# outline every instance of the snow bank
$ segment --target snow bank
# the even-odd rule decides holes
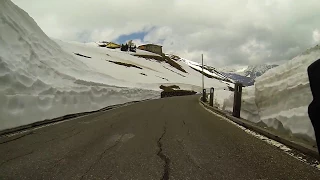
[[[231,97],[233,98],[233,92],[226,90],[228,89],[224,90],[224,89],[222,90],[215,90],[214,95],[214,105],[221,109],[225,110],[226,111],[232,111],[233,109],[233,101],[230,101],[230,104],[226,103],[226,99],[227,99]]]
[[[105,87],[96,87],[87,87],[84,89],[78,86],[79,90],[74,87],[74,90],[68,91],[63,90],[61,91],[55,88],[49,89],[38,94],[15,94],[17,95],[0,94],[0,114],[1,112],[0,124],[1,130],[27,124],[46,119],[50,119],[68,114],[97,110],[107,106],[132,101],[159,97],[159,92],[138,89],[134,89]]]
[[[2,0],[0,3],[0,100],[0,130],[27,124],[46,119],[53,118],[67,114],[95,110],[110,105],[159,96],[159,92],[148,90],[116,87],[110,85],[122,85],[124,82],[102,73],[97,72],[87,65],[61,49],[60,46],[47,37],[28,14],[8,0]]]
[[[300,136],[304,138],[308,138],[315,139],[313,128],[308,116],[308,106],[312,100],[312,96],[307,73],[307,67],[316,60],[320,58],[320,50],[319,45],[313,48],[308,50],[301,55],[296,57],[287,63],[268,71],[262,76],[256,79],[255,92],[256,104],[259,110],[260,117],[261,121],[271,127],[278,129],[284,128],[294,135]]]
[[[96,43],[86,43],[66,42],[58,40],[53,41],[42,31],[31,17],[25,12],[8,0],[0,0],[0,7],[0,115],[0,130],[23,125],[72,113],[96,110],[106,106],[131,101],[160,97],[159,85],[164,84],[177,84],[183,89],[201,91],[201,74],[182,62],[178,62],[188,73],[182,72],[164,62],[159,62],[133,56],[133,54],[140,54],[157,55],[149,52],[137,50],[137,53],[123,52],[118,49],[99,48]],[[227,88],[228,84],[215,79],[205,78],[206,87]],[[141,68],[128,67],[110,62],[110,61],[131,64]],[[85,55],[80,56],[75,54]]]
[[[255,88],[254,86],[250,86],[250,87],[243,88],[242,96],[241,113],[241,117],[245,119],[247,119],[256,123],[257,123],[260,121],[258,109],[255,102]],[[230,92],[221,97],[224,98],[220,100],[220,102],[222,101],[223,102],[223,106],[219,106],[222,110],[230,112],[234,111],[233,110],[234,96],[234,92]]]
[[[308,116],[308,106],[312,100],[312,96],[309,84],[307,72],[307,67],[316,60],[320,58],[320,47],[317,46],[308,50],[304,53],[287,62],[287,63],[269,70],[265,74],[258,78],[256,80],[255,86],[243,88],[243,95],[241,116],[244,118],[257,123],[262,123],[277,130],[287,132],[292,135],[307,140],[315,140],[313,128]],[[228,107],[233,98],[229,97],[225,102],[225,106]]]
[[[243,88],[242,98],[241,117],[249,120],[256,123],[259,123],[260,119],[259,111],[257,105],[256,106],[255,92],[255,88],[256,87],[253,86],[249,87]],[[232,100],[233,102],[233,98],[232,96]]]

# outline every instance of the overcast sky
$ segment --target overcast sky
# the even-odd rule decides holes
[[[165,53],[175,53],[179,55],[199,62],[202,52],[207,63],[218,67],[234,64],[242,65],[266,63],[273,63],[284,60],[288,60],[320,42],[320,0],[314,0],[12,0],[16,4],[30,14],[48,36],[58,39],[83,42],[98,41],[104,40],[122,42],[128,39],[134,39],[137,44],[149,42],[163,45]]]

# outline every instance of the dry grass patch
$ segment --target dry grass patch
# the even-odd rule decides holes
[[[161,93],[161,98],[167,97],[180,96],[193,95],[197,93],[195,91],[185,90],[181,90],[179,86],[175,85],[167,86],[162,85],[161,84],[160,89],[164,90]]]
[[[155,60],[159,62],[164,62],[168,63],[168,64],[182,72],[187,73],[181,66],[169,57],[164,55],[164,54],[161,56],[150,55],[146,55],[134,54],[134,56],[147,59],[148,60]]]
[[[78,53],[74,53],[75,55],[87,58],[93,58],[89,56],[88,56]]]

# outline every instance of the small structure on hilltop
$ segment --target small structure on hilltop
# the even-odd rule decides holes
[[[135,46],[132,42],[130,45],[127,43],[126,44],[122,44],[121,47],[121,51],[127,51],[136,52],[136,44]]]
[[[127,44],[128,44],[129,50],[129,51],[134,52],[136,52],[136,48],[137,48],[135,44],[135,43],[132,42],[132,40],[129,40]]]
[[[131,41],[133,40],[129,40],[127,43],[129,47],[134,47],[136,45]]]
[[[153,44],[144,44],[146,45],[142,45],[138,47],[138,49],[147,51],[161,55],[163,54],[162,51],[162,46]]]

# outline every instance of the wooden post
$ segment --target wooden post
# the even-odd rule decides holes
[[[210,106],[214,107],[213,106],[214,94],[214,89],[213,86],[210,90]]]
[[[203,92],[202,101],[205,102],[207,101],[206,93],[206,89],[203,89]]]
[[[240,118],[241,105],[242,91],[242,85],[241,83],[237,83],[235,84],[234,93],[234,99],[233,112],[233,116],[239,118]]]

